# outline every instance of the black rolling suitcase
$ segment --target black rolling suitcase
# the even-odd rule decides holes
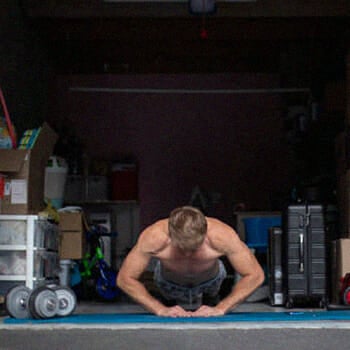
[[[284,296],[283,283],[282,258],[282,231],[281,227],[274,226],[269,229],[269,240],[267,260],[268,266],[269,297],[270,303],[273,307],[274,306],[284,305],[285,300]]]
[[[327,248],[324,219],[324,213],[323,206],[319,204],[309,204],[301,203],[297,204],[289,205],[283,217],[283,232],[284,266],[283,270],[286,300],[286,307],[290,308],[297,304],[304,306],[318,305],[320,307],[326,306],[327,302]]]

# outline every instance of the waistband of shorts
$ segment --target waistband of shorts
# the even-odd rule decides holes
[[[206,284],[210,284],[214,282],[219,279],[224,279],[227,275],[225,267],[222,261],[219,258],[218,262],[219,266],[219,270],[216,276],[197,285],[191,286],[191,287],[178,284],[168,280],[164,278],[163,277],[161,273],[161,262],[158,260],[155,267],[154,274],[154,278],[156,278],[160,280],[158,281],[164,282],[177,288],[182,288],[187,290],[194,289],[205,286]]]

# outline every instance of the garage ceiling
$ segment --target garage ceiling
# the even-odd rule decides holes
[[[286,0],[261,0],[239,3],[218,1],[216,14],[206,16],[189,14],[187,1],[128,2],[123,0],[113,3],[97,0],[57,0],[22,0],[23,10],[28,19],[47,43],[51,59],[59,73],[180,73],[187,72],[196,73],[207,72],[272,72],[280,74],[285,85],[303,85],[312,81],[333,79],[344,74],[344,63],[350,37],[350,0],[306,1]],[[200,36],[204,28],[207,33],[207,37]]]

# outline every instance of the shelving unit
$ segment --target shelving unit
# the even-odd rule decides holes
[[[58,226],[50,222],[45,218],[35,215],[0,215],[0,295],[3,295],[13,284],[23,284],[32,289],[38,285],[46,283],[49,280],[56,280],[59,269],[59,258],[58,254],[59,236]]]

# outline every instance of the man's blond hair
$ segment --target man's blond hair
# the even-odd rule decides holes
[[[189,206],[184,206],[175,209],[170,213],[169,220],[169,235],[174,245],[184,251],[193,251],[197,249],[203,243],[205,236],[207,232],[207,221],[203,213],[199,209]]]

